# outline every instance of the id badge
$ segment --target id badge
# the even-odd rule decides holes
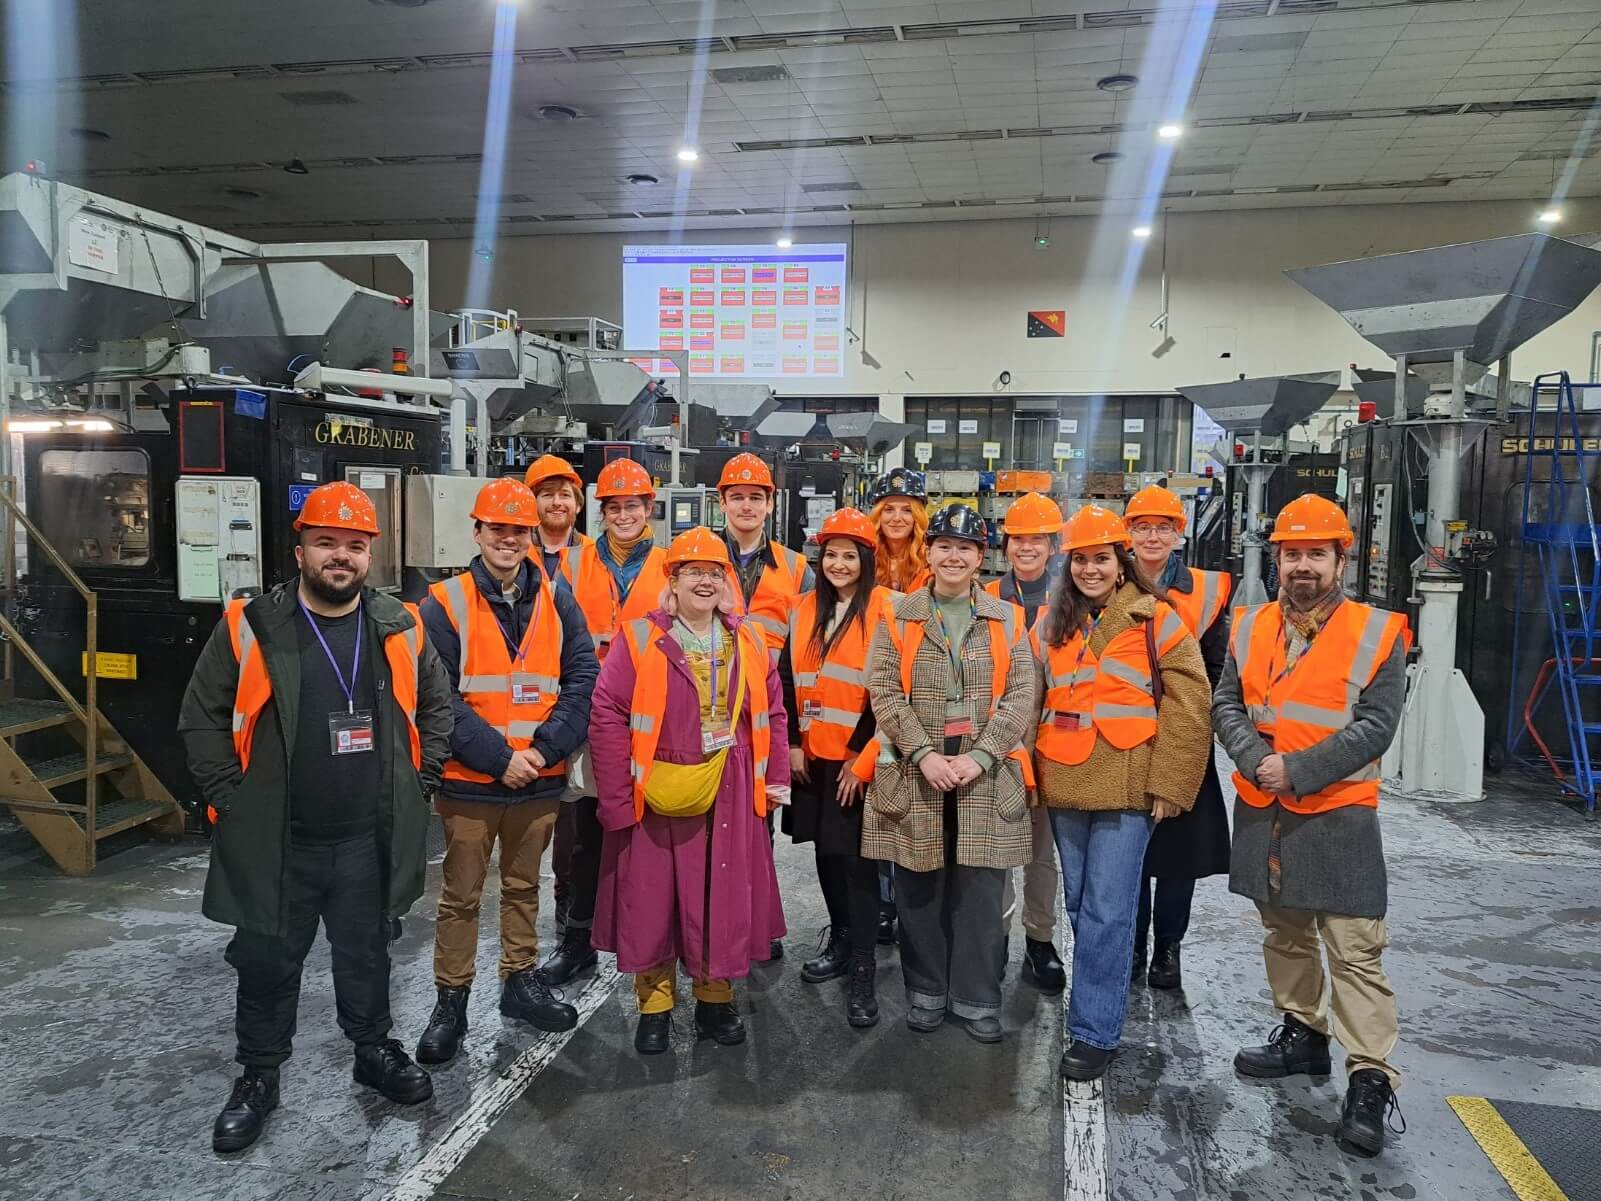
[[[823,709],[820,701],[808,699],[802,701],[802,716],[812,720],[820,717]]]
[[[1081,727],[1081,717],[1076,711],[1066,713],[1058,713],[1053,716],[1052,724],[1055,728],[1070,731],[1078,731]]]
[[[733,746],[734,736],[731,727],[725,724],[718,725],[703,725],[702,732],[703,754],[710,756]]]
[[[975,728],[973,719],[967,711],[965,701],[947,702],[944,729],[945,737],[953,737],[972,734]]]
[[[538,685],[531,676],[514,674],[511,678],[511,701],[513,705],[530,705],[539,703],[541,696],[541,691]]]
[[[339,756],[372,752],[374,748],[375,730],[372,712],[367,710],[357,710],[353,712],[336,712],[329,715],[330,748],[333,755]]]

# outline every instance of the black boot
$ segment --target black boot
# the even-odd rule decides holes
[[[417,1104],[433,1096],[433,1087],[430,1075],[410,1059],[398,1041],[386,1039],[376,1043],[356,1046],[352,1076],[355,1082],[374,1089],[390,1100],[402,1104]]]
[[[504,981],[499,1006],[502,1015],[527,1022],[539,1029],[549,1032],[561,1032],[573,1029],[577,1023],[577,1012],[575,1008],[557,999],[539,976],[536,969],[528,968],[512,974]]]
[[[1339,1139],[1371,1154],[1377,1154],[1383,1149],[1386,1133],[1386,1119],[1391,1111],[1401,1123],[1395,1133],[1405,1133],[1405,1123],[1396,1104],[1394,1092],[1385,1073],[1375,1069],[1362,1069],[1351,1074],[1338,1131]]]
[[[439,986],[436,1004],[417,1046],[416,1055],[418,1062],[425,1064],[442,1064],[451,1060],[458,1052],[468,1028],[466,1009],[470,992],[470,987],[451,987]]]
[[[770,942],[770,953],[769,957],[770,961],[781,961],[784,957],[784,945],[781,939],[772,939]]]
[[[863,1028],[875,1026],[879,1021],[879,1008],[876,999],[876,964],[872,959],[851,960],[846,993],[846,1009],[848,1022],[852,1027]]]
[[[1260,1078],[1279,1078],[1299,1074],[1326,1076],[1332,1071],[1328,1037],[1313,1030],[1286,1013],[1284,1023],[1271,1031],[1267,1044],[1242,1048],[1235,1057],[1234,1064],[1236,1071],[1243,1075]]]
[[[551,988],[564,985],[580,972],[597,965],[598,955],[591,944],[591,931],[589,927],[567,926],[556,951],[538,969],[537,973],[541,981]]]
[[[1163,990],[1173,990],[1182,988],[1182,975],[1179,943],[1157,940],[1148,973],[1148,983],[1150,987]]]
[[[717,1003],[696,1001],[694,1020],[698,1038],[712,1038],[721,1045],[730,1046],[745,1042],[746,1032],[742,1021],[732,1002]]]
[[[1135,946],[1130,978],[1132,984],[1140,984],[1145,982],[1147,967],[1147,946],[1142,942],[1136,942]]]
[[[821,983],[844,976],[850,968],[849,930],[845,927],[830,927],[824,931],[824,935],[820,942],[820,955],[802,965],[801,980],[807,983]]]
[[[897,941],[897,915],[895,910],[880,910],[876,939],[878,945],[894,945]]]
[[[1062,993],[1066,985],[1066,976],[1064,966],[1053,944],[1047,941],[1038,941],[1030,938],[1025,940],[1025,952],[1023,964],[1023,974],[1043,992],[1052,995]]]
[[[1083,1082],[1097,1080],[1104,1075],[1114,1054],[1112,1050],[1102,1049],[1085,1043],[1074,1041],[1064,1053],[1059,1064],[1059,1071],[1064,1079]]]
[[[641,1014],[637,1025],[634,1043],[636,1052],[643,1055],[653,1055],[665,1053],[669,1049],[671,1030],[671,1011],[657,1013]]]
[[[213,1132],[213,1149],[217,1152],[233,1152],[248,1148],[259,1138],[267,1117],[279,1104],[279,1074],[277,1068],[261,1069],[247,1067],[234,1084],[229,1100],[216,1119]]]

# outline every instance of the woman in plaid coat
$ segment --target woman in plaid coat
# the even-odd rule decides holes
[[[949,1012],[980,1042],[1000,1042],[1001,979],[1005,955],[1002,897],[1007,873],[1032,858],[1032,842],[1024,776],[1026,760],[1019,747],[1038,710],[1037,679],[1020,609],[979,589],[975,578],[987,538],[985,523],[971,507],[953,504],[936,514],[927,530],[932,581],[894,603],[893,620],[875,634],[869,685],[882,748],[863,817],[862,856],[894,862],[901,931],[901,958],[909,1002],[908,1027],[921,1033],[936,1030]]]

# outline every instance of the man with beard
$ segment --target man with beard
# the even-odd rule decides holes
[[[432,1097],[432,1080],[390,1036],[388,929],[423,892],[429,795],[437,787],[451,740],[451,699],[444,668],[425,638],[417,609],[365,587],[378,520],[370,499],[352,484],[338,481],[313,490],[299,515],[298,577],[253,600],[233,600],[197,662],[178,720],[191,767],[215,827],[202,911],[209,919],[237,927],[225,956],[238,975],[236,1005],[237,1059],[244,1069],[214,1126],[213,1149],[238,1152],[254,1143],[279,1099],[279,1067],[291,1054],[303,962],[322,920],[330,946],[339,1025],[355,1046],[354,1080],[401,1104],[414,1104]]]
[[[1396,998],[1383,970],[1387,884],[1378,817],[1380,759],[1396,733],[1405,695],[1405,618],[1343,597],[1340,585],[1353,533],[1342,511],[1327,499],[1308,493],[1282,508],[1272,534],[1280,583],[1278,602],[1236,610],[1225,666],[1214,697],[1214,730],[1237,766],[1230,890],[1256,901],[1265,930],[1264,956],[1268,980],[1283,1020],[1265,1045],[1243,1048],[1234,1059],[1237,1072],[1260,1079],[1331,1073],[1329,1010],[1325,1008],[1325,951],[1332,983],[1332,1031],[1347,1052],[1348,1089],[1338,1129],[1340,1139],[1372,1154],[1381,1150],[1400,1075],[1390,1061],[1399,1036]]]
[[[528,556],[541,568],[554,587],[572,592],[582,563],[582,549],[595,540],[576,531],[577,515],[582,504],[583,488],[581,479],[571,464],[558,456],[548,454],[540,457],[527,469],[524,482],[535,497],[538,521]]]

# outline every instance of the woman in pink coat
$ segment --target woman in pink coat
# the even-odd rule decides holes
[[[698,526],[674,539],[664,563],[670,576],[662,608],[623,627],[604,665],[593,696],[590,739],[604,841],[594,934],[596,947],[616,952],[619,970],[634,973],[640,1016],[634,1047],[644,1055],[667,1051],[680,960],[694,982],[696,1034],[730,1046],[744,1041],[744,1026],[733,1003],[732,980],[747,977],[753,959],[768,959],[771,942],[786,933],[765,816],[769,805],[787,803],[789,787],[787,727],[780,680],[758,632],[727,612],[727,547],[714,533]]]

